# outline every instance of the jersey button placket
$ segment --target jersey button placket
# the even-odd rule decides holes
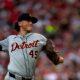
[[[26,74],[29,74],[29,68],[28,65],[29,67],[29,62],[28,58],[27,49],[23,48],[22,50],[24,59],[25,66]],[[26,42],[27,43],[26,37],[22,37],[21,35],[20,39],[21,37],[22,42]]]
[[[26,52],[28,64],[27,66],[28,70],[28,74],[30,75],[29,63],[29,60],[27,48],[26,47]],[[28,40],[27,42],[28,35],[27,38],[25,36],[25,41],[27,44]]]

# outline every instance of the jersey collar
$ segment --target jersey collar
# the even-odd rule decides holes
[[[25,38],[26,36],[26,38],[33,34],[34,33],[29,33],[24,36],[18,34],[17,36],[23,38]]]

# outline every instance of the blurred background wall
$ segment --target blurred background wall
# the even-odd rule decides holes
[[[80,0],[0,0],[0,40],[1,40],[5,38],[11,34],[16,34],[16,32],[14,29],[14,25],[20,13],[25,12],[27,12],[36,17],[40,20],[34,25],[32,26],[36,29],[33,30],[33,32],[37,32],[42,34],[47,37],[53,40],[54,44],[55,44],[56,50],[60,51],[60,53],[58,53],[64,57],[64,63],[57,66],[54,66],[49,60],[46,56],[45,54],[42,54],[38,63],[38,67],[37,67],[35,72],[36,74],[36,80],[80,80]],[[3,80],[3,78],[6,72],[6,67],[8,62],[7,56],[6,54],[2,55],[3,52],[0,52],[0,80]],[[5,56],[7,57],[4,57]]]

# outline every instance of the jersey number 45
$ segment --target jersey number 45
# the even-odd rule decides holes
[[[33,51],[32,49],[29,53],[29,54],[31,57],[36,59],[38,54],[38,51]]]

